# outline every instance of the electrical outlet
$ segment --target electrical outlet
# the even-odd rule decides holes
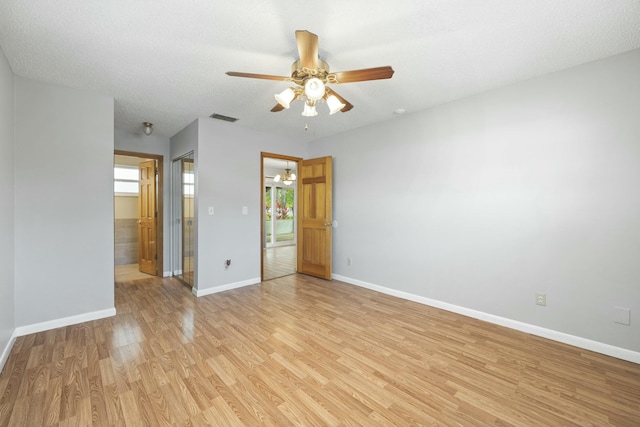
[[[614,322],[619,324],[626,325],[630,325],[630,308],[616,307],[614,309]]]
[[[351,266],[352,264],[352,260],[349,256],[349,258],[347,258],[347,266]]]
[[[536,293],[536,305],[545,306],[546,306],[546,294],[544,293]]]

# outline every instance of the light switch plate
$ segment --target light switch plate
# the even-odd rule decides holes
[[[242,213],[243,215],[247,215],[248,213],[248,208],[247,206],[243,206],[242,209]]]

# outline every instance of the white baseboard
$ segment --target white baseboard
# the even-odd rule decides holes
[[[44,322],[24,326],[16,327],[16,336],[22,336],[43,331],[71,325],[99,319],[117,315],[115,307],[113,308],[76,315]]]
[[[0,372],[2,372],[14,344],[17,337],[17,334],[15,328],[11,335],[7,344],[0,355]]]
[[[420,296],[343,276],[334,274],[332,277],[337,280],[354,285],[397,297],[448,311],[527,333],[560,342],[580,348],[592,351],[624,360],[640,364],[640,352],[637,352],[576,336],[526,323],[467,308]]]
[[[166,271],[164,272],[163,273],[163,277],[170,277],[172,276],[172,272],[170,271]]]
[[[233,289],[256,284],[261,282],[261,280],[258,276],[258,278],[248,279],[248,280],[232,283],[203,289],[199,289],[193,288],[192,293],[197,297],[208,295]]]

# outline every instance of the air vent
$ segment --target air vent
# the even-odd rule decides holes
[[[234,122],[238,120],[237,118],[230,117],[215,113],[214,113],[209,116],[209,117],[215,119],[231,122]]]

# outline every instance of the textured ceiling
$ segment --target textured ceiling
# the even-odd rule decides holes
[[[195,119],[217,113],[241,119],[234,125],[291,136],[305,141],[394,118],[393,111],[401,107],[410,113],[467,96],[640,47],[640,0],[397,0],[393,2],[363,0],[308,2],[285,0],[235,0],[226,2],[207,0],[63,0],[49,1],[1,0],[0,5],[0,45],[16,75],[114,96],[116,128],[142,133],[142,121],[154,122],[154,132],[170,137]],[[226,70],[287,76],[297,55],[294,31],[303,28],[319,35],[319,55],[336,71],[391,65],[395,71],[393,79],[337,85],[332,87],[356,107],[349,112],[330,116],[321,104],[317,118],[301,117],[302,103],[294,102],[291,109],[276,113],[268,111],[276,104],[273,95],[288,86],[283,82],[228,77]]]

